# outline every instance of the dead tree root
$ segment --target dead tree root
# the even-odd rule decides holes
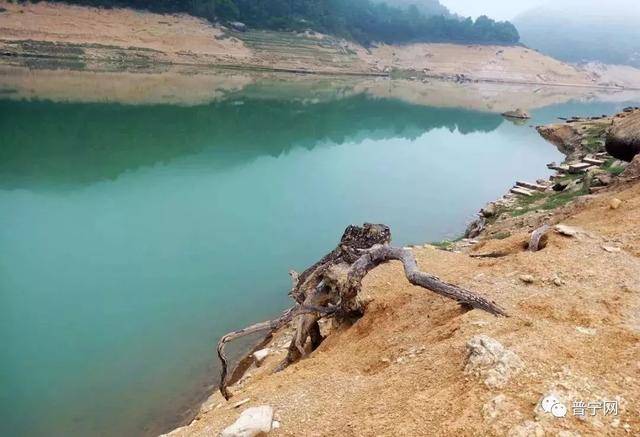
[[[261,331],[275,331],[291,322],[295,322],[295,334],[289,346],[287,356],[275,371],[281,370],[305,356],[306,352],[305,346],[309,338],[312,351],[319,346],[323,338],[318,323],[321,318],[331,317],[342,319],[348,319],[362,314],[364,310],[358,297],[364,277],[378,265],[394,260],[402,262],[406,278],[410,283],[455,301],[465,308],[482,310],[497,316],[507,316],[507,312],[494,302],[468,290],[443,281],[435,276],[421,271],[413,254],[409,249],[399,248],[390,246],[391,234],[389,228],[384,225],[366,224],[362,227],[348,226],[337,248],[302,273],[290,272],[293,285],[289,294],[297,304],[286,310],[276,319],[255,324],[246,328],[229,333],[220,339],[217,348],[217,353],[221,363],[221,371],[219,389],[226,399],[230,398],[227,376],[229,368],[228,359],[224,352],[224,346],[234,340]]]

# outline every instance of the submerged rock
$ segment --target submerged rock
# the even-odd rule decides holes
[[[272,407],[266,405],[262,406],[249,408],[242,413],[235,423],[223,430],[220,437],[253,437],[268,433],[272,430],[274,412]]]
[[[531,117],[527,112],[519,108],[518,109],[511,111],[509,111],[502,113],[503,116],[508,118],[523,119],[530,119]]]

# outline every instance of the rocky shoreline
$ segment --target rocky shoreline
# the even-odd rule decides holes
[[[584,197],[604,191],[618,182],[634,176],[626,170],[630,163],[613,156],[607,151],[607,138],[614,123],[619,120],[640,115],[640,108],[628,107],[623,112],[610,116],[604,115],[597,117],[562,119],[563,123],[535,127],[541,136],[556,146],[566,157],[563,163],[550,163],[546,166],[556,172],[547,179],[539,179],[534,182],[517,181],[514,187],[501,198],[489,203],[479,211],[477,219],[470,223],[463,240],[455,246],[469,246],[483,238],[494,239],[503,239],[509,236],[507,229],[524,224],[532,230],[541,223],[553,216],[552,211]]]

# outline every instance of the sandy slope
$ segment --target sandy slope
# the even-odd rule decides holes
[[[501,78],[507,80],[523,82],[571,83],[580,84],[593,82],[592,78],[569,65],[543,55],[535,51],[521,47],[483,46],[477,46],[446,44],[413,44],[405,46],[382,45],[372,50],[373,56],[381,60],[382,66],[406,69],[426,70],[427,74],[439,74],[450,75],[461,74],[478,79],[491,80]]]
[[[365,292],[372,300],[364,317],[349,329],[331,334],[315,353],[281,373],[270,376],[269,371],[284,355],[282,338],[274,341],[278,354],[269,358],[264,368],[252,370],[252,378],[233,390],[236,396],[227,404],[217,393],[204,406],[196,422],[172,435],[213,436],[233,422],[246,407],[267,404],[273,406],[282,427],[269,435],[301,436],[496,435],[638,435],[640,431],[640,252],[640,183],[565,207],[563,222],[587,231],[577,239],[551,234],[548,248],[536,253],[520,251],[504,258],[489,260],[471,259],[467,254],[445,252],[429,247],[413,249],[421,267],[444,279],[488,295],[508,308],[511,318],[495,318],[475,310],[464,313],[456,304],[407,284],[397,263],[379,267],[367,278]],[[464,373],[466,358],[465,343],[476,334],[490,335],[518,354],[526,365],[503,389],[488,389],[480,380]],[[581,420],[572,415],[562,420],[535,410],[541,396],[553,391],[572,401],[619,400],[621,412],[618,417],[599,415]],[[491,248],[512,247],[527,238],[529,229],[523,227],[507,240],[493,240]],[[609,199],[615,196],[623,200],[621,209],[609,209]],[[525,433],[520,427],[528,421],[540,434]],[[525,273],[534,276],[534,284],[526,284],[518,278]],[[614,254],[603,249],[603,245],[622,248]],[[251,401],[234,410],[233,403],[246,399]],[[500,395],[498,406],[494,408],[491,401]],[[564,281],[561,286],[553,284],[556,277]]]
[[[163,15],[133,11],[128,9],[101,9],[41,2],[37,4],[15,5],[0,1],[1,6],[8,11],[0,14],[0,38],[8,40],[32,40],[81,44],[95,44],[125,47],[136,47],[159,51],[175,57],[179,52],[188,52],[198,55],[226,55],[240,58],[247,57],[250,52],[241,42],[234,39],[218,39],[224,34],[221,30],[209,25],[206,21],[186,15]]]
[[[0,7],[7,9],[0,14],[0,52],[25,59],[51,62],[55,58],[77,63],[76,68],[95,70],[133,68],[156,69],[162,64],[217,65],[331,73],[384,74],[389,71],[405,71],[410,76],[420,78],[426,76],[460,80],[462,74],[464,80],[583,86],[621,86],[640,88],[640,69],[588,66],[577,68],[522,47],[508,47],[442,44],[380,45],[369,50],[356,44],[328,36],[308,32],[300,34],[251,30],[246,33],[235,33],[186,15],[163,15],[124,9],[100,9],[45,3],[17,5],[0,0]]]

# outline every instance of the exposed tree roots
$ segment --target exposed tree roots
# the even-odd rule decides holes
[[[532,232],[530,240],[528,247],[529,251],[535,252],[540,250],[547,246],[548,237],[547,233],[552,228],[548,225],[543,225]]]
[[[372,269],[381,264],[393,260],[403,262],[405,276],[410,283],[456,301],[461,305],[470,309],[477,308],[497,316],[507,316],[506,312],[494,302],[465,289],[445,282],[434,276],[419,270],[416,260],[411,250],[389,246],[391,235],[388,226],[382,225],[366,224],[362,227],[348,226],[337,248],[299,275],[295,272],[290,272],[293,284],[290,295],[297,304],[283,312],[280,317],[274,320],[262,322],[228,334],[221,338],[217,347],[218,356],[221,362],[221,374],[219,388],[225,398],[229,399],[231,395],[228,390],[228,362],[224,350],[225,344],[236,339],[258,332],[268,330],[272,332],[293,321],[297,324],[295,334],[290,344],[287,356],[276,370],[281,370],[303,357],[306,353],[305,346],[309,338],[312,351],[319,346],[323,339],[320,333],[318,321],[325,316],[346,320],[361,316],[365,310],[358,298],[363,279]]]

